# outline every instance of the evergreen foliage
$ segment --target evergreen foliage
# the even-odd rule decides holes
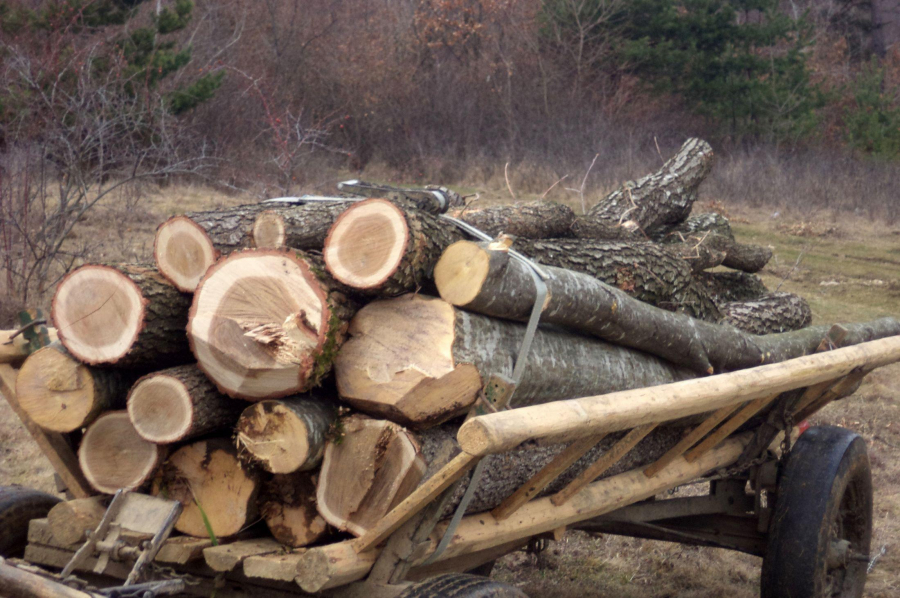
[[[886,93],[885,71],[873,56],[870,62],[857,77],[853,90],[854,94],[855,106],[847,110],[845,117],[845,129],[848,142],[857,149],[876,155],[888,157],[900,157],[900,110],[893,95]]]

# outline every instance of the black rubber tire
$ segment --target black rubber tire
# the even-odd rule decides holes
[[[0,486],[0,533],[0,556],[5,558],[22,556],[27,540],[28,524],[33,519],[45,517],[51,508],[62,499],[46,493],[19,486]]]
[[[856,434],[843,428],[824,426],[809,429],[800,437],[790,453],[778,484],[776,500],[762,571],[760,594],[762,598],[858,598],[862,596],[867,566],[863,556],[869,554],[872,532],[873,493],[870,466],[864,440]],[[839,540],[849,540],[851,552],[859,558],[840,565],[828,564],[829,549]]]
[[[465,573],[485,577],[490,577],[496,563],[496,559],[482,564],[472,569],[466,571]]]
[[[450,573],[437,576],[415,584],[403,591],[398,598],[528,598],[526,594],[514,586],[479,576],[468,574]]]

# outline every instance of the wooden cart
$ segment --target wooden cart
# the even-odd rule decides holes
[[[0,594],[7,596],[152,596],[182,592],[189,595],[264,596],[323,594],[331,596],[443,596],[450,587],[454,596],[522,596],[516,588],[459,573],[480,569],[513,550],[560,538],[569,528],[737,550],[763,557],[762,596],[860,596],[865,579],[871,535],[872,487],[864,441],[855,434],[839,428],[812,428],[800,435],[801,422],[830,402],[853,393],[870,370],[900,361],[900,337],[892,337],[836,350],[827,338],[815,354],[761,367],[666,385],[473,416],[458,431],[461,451],[361,537],[303,549],[287,550],[270,538],[244,538],[213,547],[211,540],[170,536],[142,572],[144,585],[97,590],[129,575],[134,561],[149,545],[148,536],[118,527],[115,539],[98,538],[66,580],[51,572],[66,567],[81,544],[61,545],[48,530],[32,496],[30,516],[20,500],[0,501],[20,506],[0,513],[5,535],[15,533],[17,523],[29,518],[24,559],[0,561]],[[448,499],[480,461],[531,440],[569,443],[568,447],[492,512],[439,521]],[[18,408],[14,389],[15,369],[0,364],[0,389],[43,449],[73,498],[91,495],[66,438],[40,430]],[[693,423],[679,444],[650,466],[597,480],[655,427],[686,418]],[[631,430],[582,474],[555,495],[545,495],[542,490],[608,433]],[[706,495],[659,499],[664,492],[698,481],[709,484]]]

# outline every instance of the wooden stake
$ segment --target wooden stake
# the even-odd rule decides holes
[[[644,470],[644,474],[648,477],[652,477],[682,455],[698,442],[720,423],[738,409],[738,406],[726,406],[716,411],[690,432],[661,458],[652,464]]]
[[[695,461],[699,456],[715,447],[734,432],[767,405],[778,397],[781,393],[777,393],[769,396],[756,399],[750,402],[741,409],[718,429],[685,455],[685,459],[690,462]]]

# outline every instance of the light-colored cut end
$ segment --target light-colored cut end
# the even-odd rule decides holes
[[[222,392],[232,397],[254,400],[284,396],[305,390],[315,366],[315,357],[325,344],[330,313],[325,293],[305,262],[293,253],[258,250],[249,250],[232,254],[212,267],[195,292],[187,330],[192,349],[200,367]]]
[[[434,279],[441,298],[453,305],[464,306],[472,302],[478,295],[489,273],[490,263],[489,253],[476,243],[469,241],[459,241],[449,246],[442,254],[434,269]]]
[[[267,471],[277,474],[285,474],[297,471],[305,465],[310,455],[310,448],[308,438],[309,431],[304,421],[293,411],[278,401],[263,401],[245,409],[236,427],[238,444],[249,453]]]
[[[110,267],[95,265],[89,265],[77,269],[64,278],[58,286],[52,305],[52,317],[57,326],[61,341],[78,360],[89,364],[114,363],[126,355],[137,338],[143,326],[145,303],[140,290],[126,275]]]
[[[369,199],[354,205],[342,213],[334,223],[326,239],[323,253],[327,268],[336,279],[349,286],[360,289],[372,289],[384,283],[396,270],[406,252],[409,232],[407,223],[402,211],[385,199]]]
[[[492,445],[489,435],[489,430],[480,422],[476,418],[465,422],[460,428],[457,434],[457,440],[462,450],[470,455],[479,456],[483,456],[489,453]]]
[[[215,262],[219,254],[204,229],[189,218],[182,216],[177,216],[167,220],[157,228],[154,246],[154,258],[160,273],[182,292],[193,292],[204,274]]]
[[[111,494],[122,488],[134,490],[144,484],[154,472],[160,463],[162,452],[160,447],[141,438],[134,429],[126,410],[108,412],[99,417],[86,431],[78,451],[79,464],[88,482],[99,492]]]
[[[87,425],[100,408],[95,392],[95,383],[88,367],[82,364],[62,350],[52,347],[45,347],[35,352],[25,361],[18,375],[16,389],[20,406],[26,411],[33,421],[44,429],[59,432],[70,432]]]
[[[190,394],[183,384],[175,378],[164,375],[152,375],[142,379],[132,388],[127,401],[127,411],[138,434],[146,440],[159,444],[172,443],[182,438],[189,432],[193,419],[193,410]]]
[[[252,233],[255,246],[260,249],[280,249],[284,247],[286,235],[284,219],[276,212],[268,210],[262,212],[256,217],[252,229]]]

